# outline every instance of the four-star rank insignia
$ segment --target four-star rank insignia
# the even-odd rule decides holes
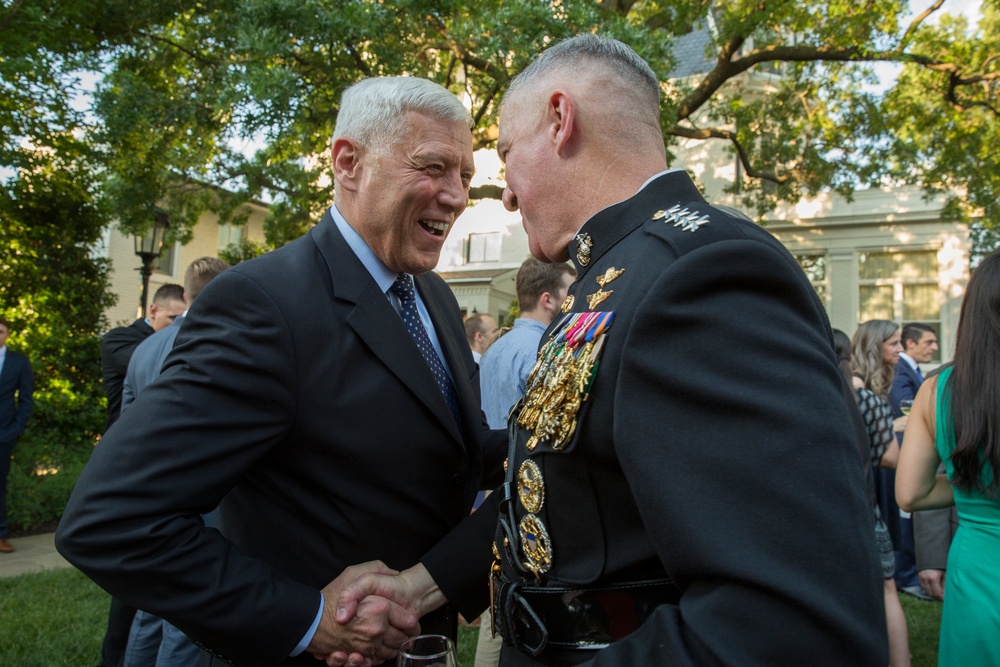
[[[661,220],[665,223],[673,223],[673,227],[679,227],[681,231],[696,232],[700,227],[709,223],[709,216],[701,214],[695,211],[691,211],[686,207],[682,208],[680,204],[676,204],[669,209],[656,211],[651,218],[654,220]]]

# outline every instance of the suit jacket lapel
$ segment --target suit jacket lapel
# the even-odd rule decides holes
[[[343,238],[328,211],[319,224],[309,232],[330,270],[334,296],[354,304],[354,308],[347,317],[347,324],[352,327],[364,343],[385,365],[441,422],[458,443],[462,442],[461,435],[442,395],[426,363],[402,321],[385,295]]]

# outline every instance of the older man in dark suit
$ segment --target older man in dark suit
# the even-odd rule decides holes
[[[213,660],[243,665],[316,664],[312,656],[352,652],[378,662],[391,658],[406,635],[416,631],[416,615],[378,599],[364,600],[355,619],[343,625],[335,619],[338,591],[366,568],[347,568],[356,562],[382,560],[366,567],[389,571],[421,564],[452,603],[419,620],[422,630],[454,634],[457,611],[472,619],[486,607],[488,592],[485,577],[495,513],[459,526],[489,470],[497,479],[503,459],[503,433],[489,433],[479,407],[478,370],[466,345],[458,303],[443,280],[430,273],[453,223],[466,207],[473,164],[469,115],[459,101],[436,83],[408,77],[364,80],[343,94],[332,149],[337,202],[305,237],[223,273],[206,288],[190,310],[158,380],[147,387],[97,447],[72,496],[56,537],[59,550],[108,591],[175,624],[213,653]],[[198,516],[218,505],[221,532],[204,528]]]
[[[4,318],[0,317],[0,553],[9,553],[16,550],[7,539],[9,531],[7,520],[7,478],[9,473],[11,457],[15,444],[24,432],[33,404],[33,374],[30,362],[25,355],[8,350],[6,344],[10,334],[10,323]]]

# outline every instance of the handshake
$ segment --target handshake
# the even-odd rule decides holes
[[[324,606],[319,625],[306,650],[331,667],[370,667],[395,658],[400,645],[409,637],[420,634],[419,618],[443,605],[446,599],[423,565],[418,564],[402,572],[391,569],[379,560],[349,567],[323,589]]]

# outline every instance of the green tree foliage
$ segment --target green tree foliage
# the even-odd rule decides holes
[[[776,204],[830,188],[848,196],[860,186],[914,182],[930,192],[956,193],[946,211],[958,220],[979,214],[990,227],[1000,221],[996,157],[1000,58],[997,0],[984,0],[982,20],[977,27],[947,16],[932,25],[928,18],[948,11],[946,0],[913,0],[913,15],[906,0],[830,1],[710,0],[397,0],[390,3],[370,0],[104,0],[16,0],[7,2],[0,23],[0,45],[14,35],[20,57],[31,64],[37,97],[58,74],[87,67],[107,72],[96,93],[91,141],[104,151],[109,197],[127,230],[144,226],[152,203],[166,204],[180,237],[207,205],[235,211],[239,202],[260,197],[274,202],[267,227],[268,243],[275,245],[301,234],[333,197],[326,157],[342,89],[365,76],[405,73],[433,78],[467,99],[475,119],[477,146],[490,146],[496,139],[495,113],[508,80],[550,42],[585,30],[622,38],[649,60],[664,82],[662,123],[671,145],[681,138],[725,142],[739,158],[747,176],[740,190],[745,203],[764,213]],[[885,93],[877,90],[874,66],[893,62],[903,69],[897,84]],[[703,52],[679,51],[677,47],[698,33],[707,35]],[[217,205],[203,184],[225,188]],[[671,76],[700,59],[692,76]]]
[[[107,219],[92,197],[93,180],[80,164],[54,160],[44,165],[37,159],[33,172],[23,171],[0,187],[0,311],[12,322],[11,347],[29,355],[35,377],[34,406],[25,434],[16,446],[9,480],[10,522],[17,529],[52,521],[60,515],[78,473],[99,436],[104,420],[104,395],[101,381],[98,331],[105,327],[104,311],[114,301],[107,289],[107,261],[93,257]]]

